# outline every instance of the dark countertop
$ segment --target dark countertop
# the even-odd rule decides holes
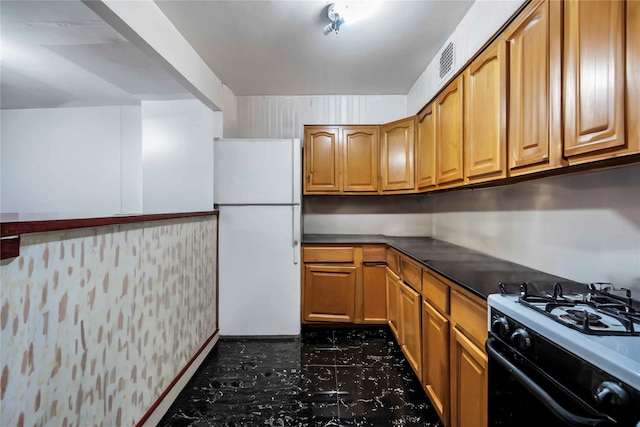
[[[482,298],[486,298],[491,294],[499,292],[498,284],[501,282],[518,284],[524,282],[537,282],[536,291],[552,292],[554,282],[567,282],[581,287],[584,286],[561,277],[549,274],[514,263],[487,255],[477,251],[428,237],[406,237],[375,235],[336,235],[304,234],[303,239],[303,244],[386,244],[392,247],[430,269]]]

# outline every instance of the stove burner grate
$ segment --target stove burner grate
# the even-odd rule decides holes
[[[539,312],[566,326],[591,335],[640,335],[640,313],[633,308],[629,292],[627,292],[624,299],[605,291],[599,291],[592,285],[584,288],[590,291],[585,295],[580,293],[565,295],[561,283],[556,282],[553,286],[553,294],[534,294],[529,292],[530,288],[536,288],[532,284],[524,283],[519,284],[520,292],[519,302],[523,305]],[[499,287],[502,294],[507,294],[507,286],[516,286],[516,284],[508,284],[500,283]],[[558,308],[562,308],[561,313],[551,313]]]

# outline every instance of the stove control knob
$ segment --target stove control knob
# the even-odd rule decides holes
[[[511,340],[516,347],[520,350],[525,350],[531,347],[531,341],[529,333],[523,328],[517,328],[511,336]]]
[[[627,392],[619,385],[613,382],[607,381],[603,381],[597,388],[594,394],[594,398],[598,403],[621,407],[626,406],[629,402],[630,398]]]
[[[508,334],[510,330],[509,324],[506,318],[504,317],[497,317],[492,321],[491,328],[493,332],[501,336],[504,336]]]

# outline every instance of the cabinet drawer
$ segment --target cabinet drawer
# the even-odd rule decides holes
[[[401,258],[401,276],[403,281],[413,287],[416,291],[421,292],[421,275],[422,269],[417,265],[405,258]]]
[[[399,256],[395,253],[387,249],[386,254],[386,263],[388,268],[389,268],[395,273],[399,275]]]
[[[386,247],[383,245],[363,245],[363,262],[368,263],[384,263],[385,259]]]
[[[426,299],[442,313],[449,313],[449,286],[439,280],[427,271],[423,271],[422,280],[422,293],[424,298]]]
[[[316,262],[354,262],[354,247],[303,247],[303,260],[305,263]]]
[[[451,317],[452,321],[475,341],[478,346],[483,346],[488,336],[487,315],[487,309],[456,290],[451,290]]]

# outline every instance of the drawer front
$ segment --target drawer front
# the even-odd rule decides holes
[[[386,253],[386,247],[383,245],[363,245],[363,262],[368,263],[384,263],[386,258],[385,259]]]
[[[463,294],[455,290],[451,290],[451,317],[452,321],[467,333],[479,346],[483,346],[488,336],[487,315],[487,308],[481,306]]]
[[[324,262],[354,262],[354,247],[303,247],[303,262],[307,263]]]
[[[408,260],[404,258],[401,258],[401,276],[403,281],[413,287],[416,291],[421,292],[421,276],[422,270],[419,266]]]
[[[399,256],[395,253],[387,249],[386,254],[386,261],[387,267],[389,267],[392,271],[398,275],[399,275]]]
[[[427,300],[442,313],[449,314],[449,286],[439,280],[427,271],[423,271],[422,280],[422,291],[423,297]]]

